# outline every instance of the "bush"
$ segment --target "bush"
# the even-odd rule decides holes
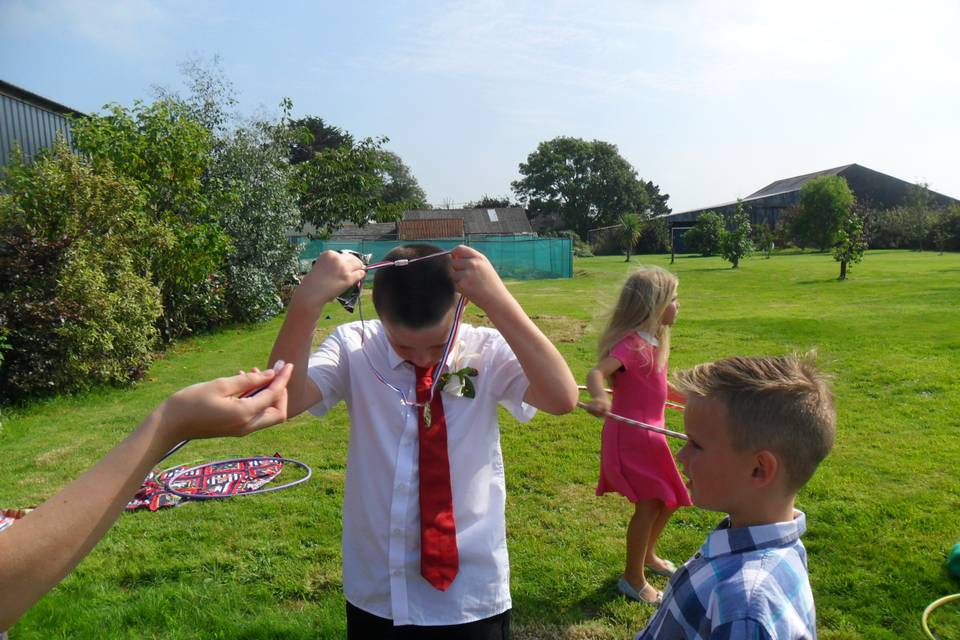
[[[909,247],[911,235],[909,229],[909,224],[905,210],[898,208],[879,211],[869,211],[865,218],[865,235],[870,249],[893,249]]]
[[[166,342],[199,329],[222,323],[229,318],[219,314],[224,304],[223,297],[203,300],[199,296],[222,294],[222,288],[210,285],[211,276],[224,266],[230,247],[229,239],[219,225],[212,197],[221,187],[206,180],[211,168],[213,135],[185,106],[171,100],[161,100],[148,104],[137,102],[130,108],[109,104],[104,114],[88,116],[73,123],[73,137],[77,148],[92,160],[97,170],[119,173],[132,180],[144,197],[142,206],[152,227],[149,270],[162,295],[163,315],[158,325]]]
[[[161,311],[159,290],[150,283],[147,259],[138,248],[152,227],[142,212],[142,200],[135,184],[107,170],[95,173],[89,162],[74,154],[60,141],[53,152],[28,165],[15,158],[0,181],[0,323],[7,344],[0,367],[0,404],[31,397],[78,391],[99,383],[120,384],[143,377],[157,334],[154,324]]]
[[[720,252],[722,236],[725,230],[725,226],[722,216],[712,211],[708,211],[698,218],[693,228],[684,233],[683,238],[684,243],[688,250],[707,256],[715,255]]]
[[[288,187],[292,174],[287,159],[287,145],[276,135],[284,129],[264,123],[256,123],[249,127],[236,129],[230,136],[219,141],[211,177],[225,188],[219,192],[220,225],[231,239],[232,247],[224,274],[224,291],[229,317],[246,322],[266,320],[276,315],[282,309],[280,291],[292,282],[298,270],[298,248],[286,238],[286,230],[298,225],[300,218],[294,195]]]

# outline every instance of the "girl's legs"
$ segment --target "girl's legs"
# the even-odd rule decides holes
[[[626,567],[624,573],[625,578],[640,594],[641,598],[651,601],[655,600],[658,592],[651,585],[647,584],[644,572],[644,565],[647,549],[650,544],[653,528],[658,520],[664,504],[656,500],[643,500],[634,504],[635,509],[628,526],[627,533],[627,542]]]
[[[656,569],[666,569],[667,567],[663,560],[656,555],[656,544],[663,529],[669,519],[676,510],[676,507],[667,508],[661,503],[659,503],[661,507],[659,514],[653,525],[648,541],[645,553],[644,564]]]

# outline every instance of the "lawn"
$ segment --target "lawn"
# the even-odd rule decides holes
[[[817,349],[821,366],[834,376],[839,419],[836,446],[797,501],[808,517],[807,546],[821,638],[922,638],[918,617],[929,601],[960,589],[942,565],[960,530],[960,254],[870,252],[845,283],[837,281],[838,264],[825,254],[791,254],[749,258],[735,272],[719,259],[682,256],[670,268],[679,274],[681,311],[673,336],[672,369],[729,355],[765,355]],[[185,506],[161,512],[125,514],[92,554],[13,629],[12,638],[333,638],[345,635],[340,573],[340,512],[347,442],[346,413],[341,405],[322,421],[305,416],[243,440],[193,442],[170,460],[176,462],[278,452],[311,464],[315,476],[308,484],[275,494]],[[507,522],[511,556],[515,638],[628,638],[643,626],[651,611],[617,596],[614,584],[621,570],[628,503],[614,496],[593,497],[599,462],[600,422],[581,411],[562,417],[543,415],[523,426],[502,412],[501,426],[508,487]],[[0,507],[25,506],[43,500],[110,449],[157,403],[179,387],[264,362],[279,326],[278,320],[182,342],[152,365],[148,378],[133,389],[100,391],[4,411],[1,435]],[[580,381],[593,363],[596,333],[629,267],[620,257],[577,260],[574,279],[509,283],[510,289],[560,349]],[[679,511],[661,538],[661,555],[679,561],[694,553],[719,516],[695,508]],[[942,636],[960,638],[960,605],[934,615]],[[332,306],[319,334],[350,317]],[[636,256],[633,263],[668,265],[669,256]],[[476,308],[469,308],[468,321],[483,322]],[[674,413],[668,424],[681,429],[683,421]]]

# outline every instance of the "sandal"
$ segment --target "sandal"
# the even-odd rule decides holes
[[[645,604],[651,605],[658,608],[662,601],[662,592],[654,589],[656,596],[654,600],[648,600],[642,597],[639,592],[643,590],[643,586],[639,591],[628,582],[624,576],[620,576],[617,586],[619,592],[629,599]]]
[[[677,570],[676,564],[668,560],[661,560],[665,567],[659,569],[649,565],[645,565],[645,570],[651,573],[662,577],[671,578]]]

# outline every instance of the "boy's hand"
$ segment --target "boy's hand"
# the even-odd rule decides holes
[[[584,408],[591,414],[597,417],[605,417],[611,407],[611,402],[609,397],[605,394],[603,395],[592,399]]]
[[[156,410],[164,430],[174,441],[229,436],[243,436],[253,432],[285,421],[287,414],[287,385],[293,369],[293,364],[287,364],[277,373],[272,370],[251,372],[198,384],[182,389],[169,398]],[[254,396],[243,398],[241,396],[265,385],[269,385]]]
[[[354,256],[333,251],[325,251],[315,260],[311,270],[304,278],[294,294],[293,304],[304,306],[319,314],[324,306],[362,279],[366,273],[363,263]]]
[[[510,297],[510,294],[488,259],[482,253],[468,246],[461,245],[452,250],[453,281],[458,292],[480,308],[489,312],[490,306]]]

